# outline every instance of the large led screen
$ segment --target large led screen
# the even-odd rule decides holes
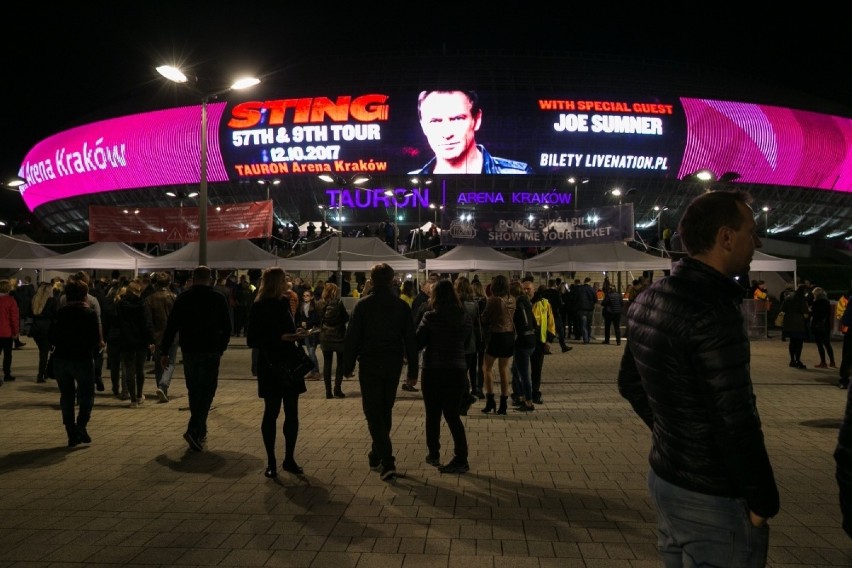
[[[399,175],[425,173],[440,175],[463,174],[561,175],[681,178],[704,167],[719,173],[737,171],[740,182],[852,191],[852,119],[772,106],[687,98],[669,100],[646,96],[622,98],[570,94],[542,99],[533,93],[383,91],[279,98],[208,104],[208,181],[235,181],[329,173],[346,176],[358,173]],[[110,119],[62,132],[42,141],[28,153],[18,174],[28,182],[21,193],[31,211],[45,202],[96,192],[199,182],[201,106],[164,110]]]

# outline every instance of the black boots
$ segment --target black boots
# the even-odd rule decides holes
[[[496,412],[499,415],[506,415],[507,413],[507,401],[508,397],[506,396],[501,396],[500,399],[500,403],[499,407]]]
[[[485,407],[480,411],[483,413],[488,413],[492,412],[496,410],[495,398],[493,393],[486,393],[486,403]]]
[[[66,425],[65,427],[68,438],[68,447],[74,447],[80,444],[81,441],[76,425]]]

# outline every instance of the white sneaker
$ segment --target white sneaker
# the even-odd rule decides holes
[[[144,394],[142,394],[138,397],[138,401],[140,405],[145,402],[146,399]]]
[[[164,403],[169,401],[169,399],[165,390],[159,387],[156,391],[157,396],[159,400],[159,402]]]

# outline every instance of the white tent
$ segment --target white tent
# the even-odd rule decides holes
[[[59,254],[37,243],[25,235],[8,236],[0,234],[0,268],[13,268],[44,269],[49,259],[59,256]]]
[[[124,243],[118,242],[96,242],[83,248],[50,258],[47,268],[51,270],[67,270],[80,269],[84,270],[99,269],[109,269],[138,270],[141,266],[140,262],[153,257]]]
[[[278,265],[279,257],[264,250],[247,239],[240,240],[212,241],[207,242],[207,266],[214,269],[233,269],[266,268]],[[159,269],[190,270],[199,265],[199,246],[197,242],[192,242],[173,252],[159,257],[152,257],[139,263],[139,269],[154,270]]]
[[[513,257],[489,247],[458,245],[447,252],[433,259],[426,258],[425,263],[426,271],[453,272],[466,272],[479,270],[492,271],[522,271],[524,266],[524,259]]]
[[[630,247],[625,242],[617,242],[571,246],[554,247],[529,259],[524,261],[524,271],[529,272],[563,272],[586,271],[628,271],[669,270],[671,266],[671,259],[667,257],[660,257],[641,252]]]
[[[750,267],[750,271],[754,272],[785,271],[790,271],[795,272],[797,268],[796,260],[792,259],[786,259],[769,255],[755,250]]]
[[[377,237],[342,237],[340,241],[341,253],[341,265],[343,271],[369,271],[375,263],[386,263],[398,271],[416,271],[418,267],[418,261],[404,256],[396,252]],[[331,238],[313,250],[297,256],[280,259],[279,265],[290,271],[336,271],[338,267],[338,238]]]

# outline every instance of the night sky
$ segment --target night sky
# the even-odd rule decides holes
[[[339,52],[375,52],[387,49],[425,49],[508,48],[637,56],[687,62],[747,74],[768,85],[779,85],[852,107],[851,51],[844,17],[832,12],[807,13],[808,5],[784,11],[779,4],[767,5],[780,12],[745,12],[741,4],[712,2],[712,10],[702,14],[698,4],[653,7],[639,3],[624,5],[598,3],[580,9],[544,7],[549,3],[517,3],[518,8],[496,10],[487,3],[349,3],[345,9],[334,3],[183,1],[147,1],[140,2],[90,1],[49,6],[42,3],[6,3],[2,9],[6,31],[0,56],[4,73],[4,103],[0,178],[4,183],[16,175],[23,157],[35,143],[58,131],[101,118],[128,101],[156,98],[167,88],[153,69],[159,63],[174,61],[193,66],[199,73],[219,73],[224,77],[242,70],[262,77],[286,72],[287,61]],[[0,219],[24,217],[26,210],[17,193],[0,190]],[[534,12],[522,13],[522,9],[537,7]]]

